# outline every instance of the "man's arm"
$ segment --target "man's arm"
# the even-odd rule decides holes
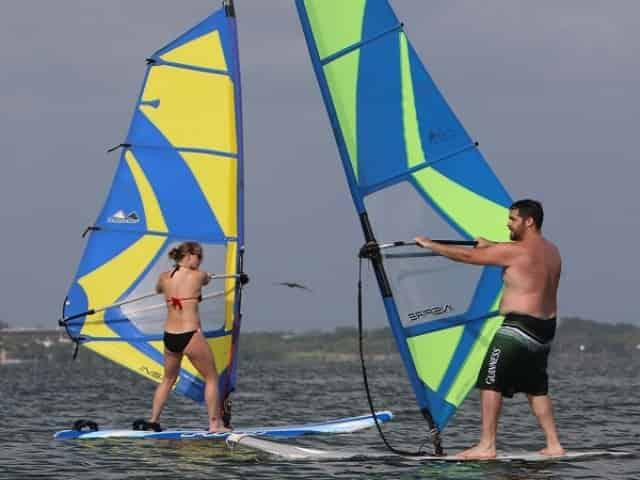
[[[486,239],[482,237],[477,237],[475,238],[476,244],[476,248],[485,248],[494,245],[495,245],[499,242],[494,242]]]
[[[507,243],[479,242],[479,248],[467,248],[459,246],[443,244],[434,241],[427,237],[419,236],[415,240],[419,246],[430,249],[437,253],[454,261],[468,264],[479,265],[509,266],[519,253],[520,247],[512,243]]]

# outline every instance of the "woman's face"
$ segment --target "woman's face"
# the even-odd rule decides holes
[[[201,264],[203,255],[201,251],[194,251],[196,252],[187,254],[187,267],[195,269],[199,268],[200,264]]]

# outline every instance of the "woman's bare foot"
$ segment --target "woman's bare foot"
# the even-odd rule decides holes
[[[458,454],[454,457],[465,460],[470,459],[494,459],[496,456],[496,451],[495,447],[484,447],[480,445],[477,445]]]
[[[549,445],[545,448],[539,451],[540,455],[553,456],[563,456],[565,453],[565,449],[559,444],[555,445]]]
[[[223,426],[223,427],[212,428],[210,427],[208,431],[208,433],[222,433],[231,432],[232,430]]]
[[[208,433],[223,433],[233,431],[229,428],[225,427],[223,423],[219,421],[212,420],[209,425],[209,428]]]

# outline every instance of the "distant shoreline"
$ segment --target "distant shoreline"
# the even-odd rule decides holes
[[[314,331],[304,332],[243,332],[240,339],[240,361],[286,360],[295,361],[352,362],[359,358],[357,342],[359,332],[354,327],[338,327],[331,332]],[[572,353],[593,354],[640,355],[640,328],[629,324],[608,324],[572,317],[560,319],[553,347],[554,357]],[[0,365],[16,364],[41,358],[70,357],[73,346],[63,329],[14,329],[0,329]],[[397,349],[389,327],[365,330],[364,339],[365,353],[369,361],[383,361],[398,358]]]

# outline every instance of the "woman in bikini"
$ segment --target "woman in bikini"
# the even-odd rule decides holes
[[[207,406],[210,432],[230,431],[223,426],[218,388],[218,375],[212,353],[201,329],[198,306],[201,299],[201,288],[209,282],[210,274],[199,269],[203,255],[201,246],[195,242],[184,242],[169,251],[169,257],[176,263],[171,271],[161,273],[156,289],[165,295],[168,311],[164,335],[164,375],[154,394],[150,424],[153,429],[160,429],[158,421],[170,391],[177,379],[183,356],[185,354],[205,380],[205,399]]]

